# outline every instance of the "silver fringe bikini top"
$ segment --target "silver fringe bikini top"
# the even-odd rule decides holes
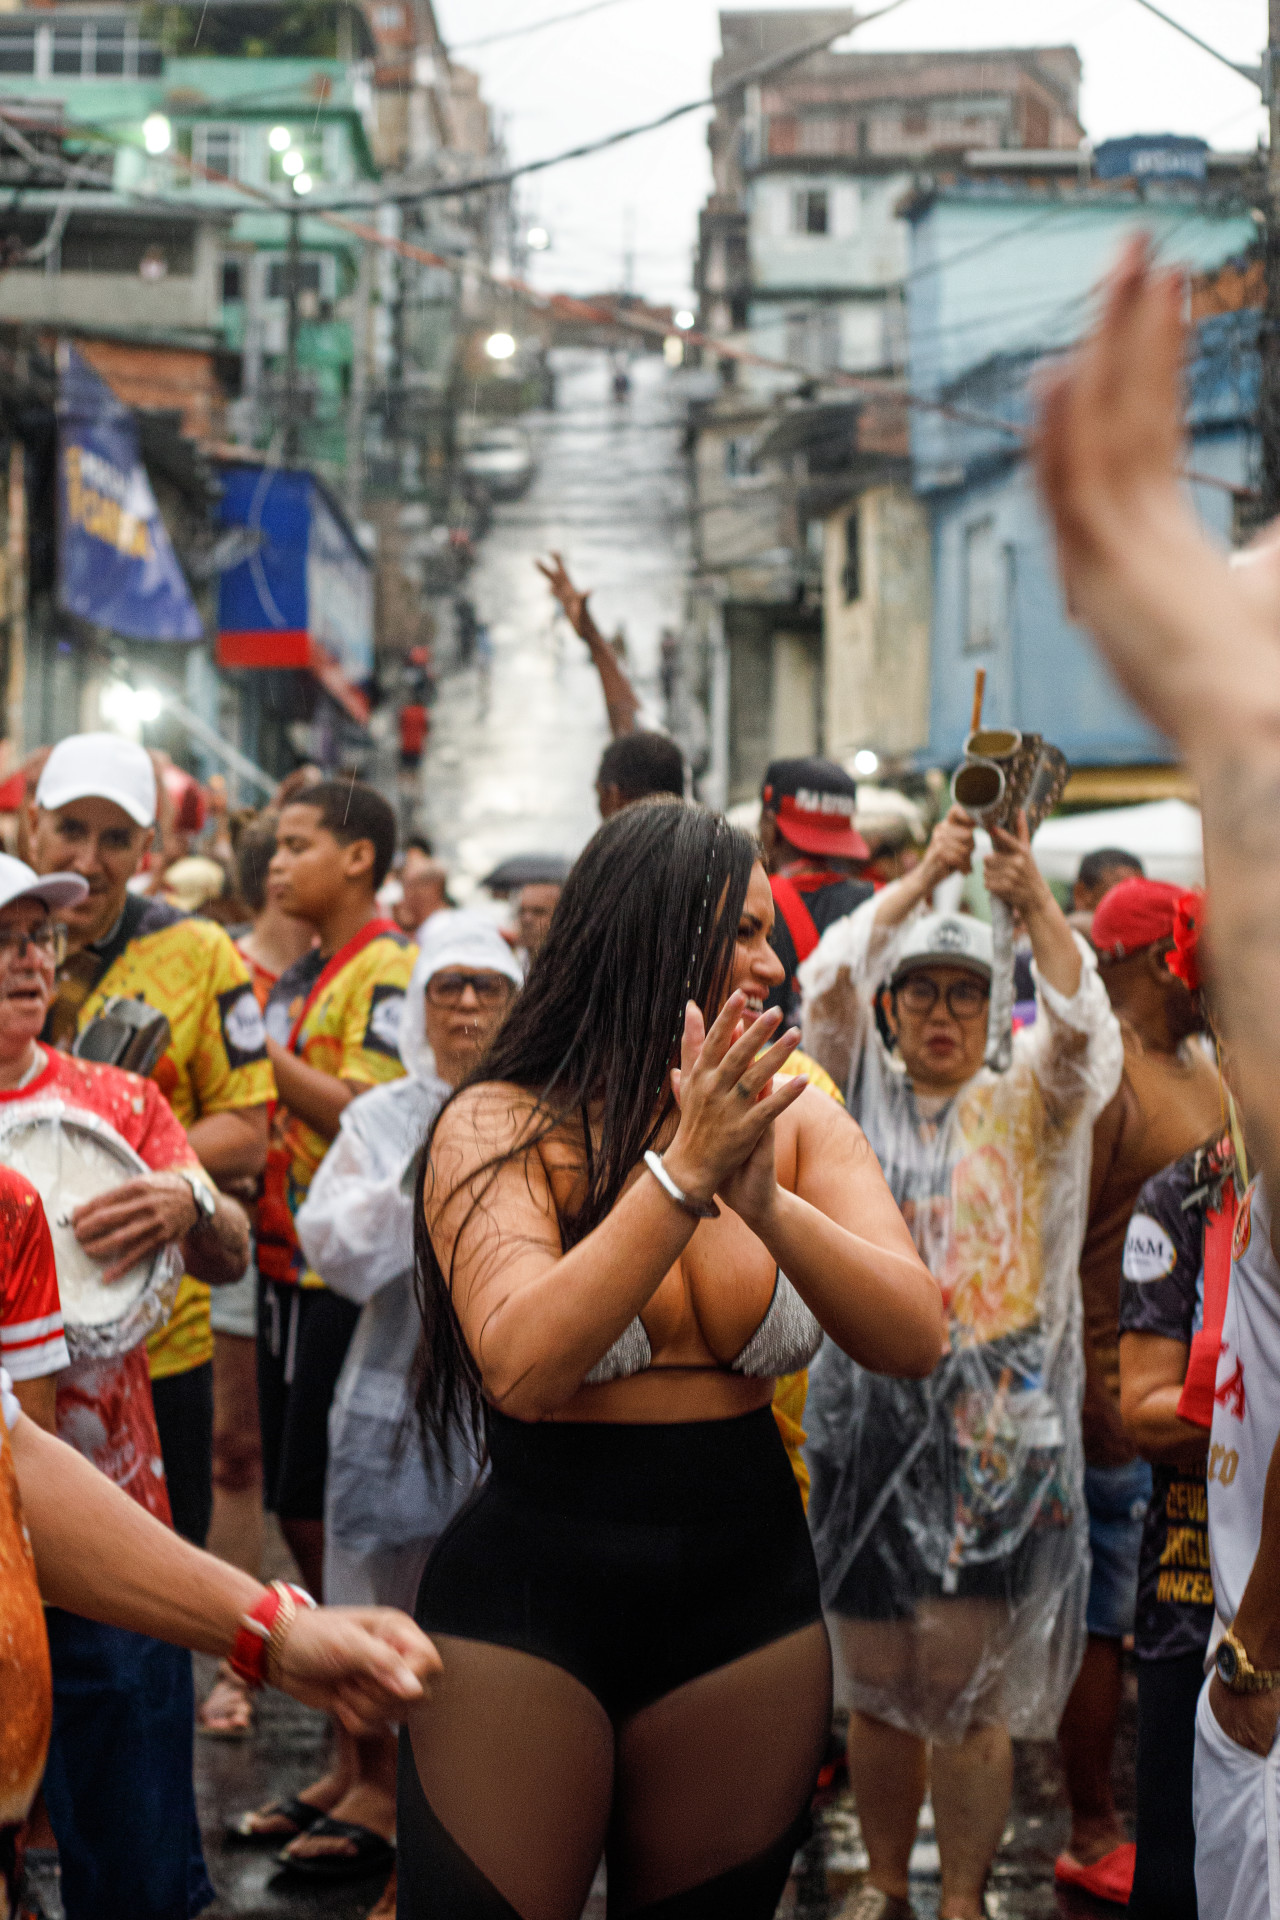
[[[764,1378],[793,1373],[806,1367],[819,1350],[823,1337],[821,1326],[788,1279],[778,1270],[770,1306],[755,1333],[726,1370],[750,1377]],[[604,1384],[644,1372],[652,1365],[652,1349],[641,1319],[637,1316],[585,1377],[584,1385]]]

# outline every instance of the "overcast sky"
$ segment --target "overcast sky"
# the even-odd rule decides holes
[[[615,0],[592,16],[477,48],[462,44],[566,12],[586,0],[435,0],[441,29],[459,59],[477,68],[515,161],[541,157],[706,94],[718,40],[718,6],[711,0]],[[1082,120],[1094,140],[1136,131],[1195,133],[1226,149],[1253,146],[1266,128],[1257,90],[1129,0],[908,0],[890,18],[858,30],[842,45],[866,50],[1074,43],[1083,61]],[[630,228],[637,290],[659,302],[688,300],[696,218],[710,180],[704,110],[605,154],[564,164],[520,183],[521,204],[529,219],[547,226],[554,241],[530,274],[539,287],[579,292],[619,287]],[[1233,59],[1256,62],[1266,38],[1267,0],[1161,0],[1161,6]]]

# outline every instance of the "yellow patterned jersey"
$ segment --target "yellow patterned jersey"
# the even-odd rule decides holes
[[[266,1105],[274,1096],[274,1076],[266,1053],[265,1030],[246,964],[223,929],[209,920],[180,916],[162,902],[148,902],[137,933],[112,960],[76,1012],[76,1028],[81,1030],[112,996],[140,998],[169,1019],[171,1041],[151,1075],[185,1129],[207,1114]],[[212,1358],[208,1287],[186,1275],[182,1279],[170,1319],[150,1337],[149,1347],[152,1378],[162,1378],[187,1371]]]
[[[808,1388],[808,1372],[804,1371],[780,1377],[775,1384],[772,1411],[787,1450],[803,1501],[807,1508],[810,1486],[810,1473],[802,1452],[806,1439],[803,1420]],[[815,1087],[843,1106],[845,1102],[835,1082],[817,1062],[797,1049],[780,1070],[780,1075],[791,1077],[802,1075]]]
[[[271,1037],[311,1067],[342,1080],[372,1086],[404,1075],[399,1053],[400,1014],[418,951],[392,922],[381,918],[370,921],[349,943],[327,960],[312,951],[283,973],[267,1000],[266,1025]],[[323,1286],[321,1276],[308,1266],[298,1244],[292,1221],[331,1142],[281,1104],[274,1114],[264,1191],[258,1214],[257,1253],[259,1272],[268,1280],[311,1287]]]

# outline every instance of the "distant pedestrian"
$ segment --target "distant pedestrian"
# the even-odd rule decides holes
[[[769,874],[776,915],[770,940],[784,967],[784,979],[772,992],[769,1003],[789,1013],[798,1008],[797,967],[817,948],[822,931],[853,911],[874,892],[872,885],[858,877],[871,852],[855,825],[857,784],[837,763],[817,757],[777,759],[768,766],[762,787],[759,835]]]
[[[607,821],[624,808],[642,800],[667,797],[683,799],[685,792],[685,763],[679,745],[667,735],[645,731],[633,731],[614,739],[603,753],[596,775],[596,791],[601,818]]]
[[[1125,879],[1145,877],[1143,863],[1137,856],[1115,847],[1104,847],[1086,854],[1081,861],[1073,887],[1072,911],[1092,914],[1110,890]]]
[[[518,944],[526,956],[526,966],[535,959],[546,939],[563,887],[557,883],[544,882],[526,884],[520,891],[516,912]]]
[[[392,908],[392,916],[403,932],[411,938],[416,938],[418,931],[433,914],[453,906],[448,894],[448,872],[443,862],[436,857],[430,840],[419,834],[406,839],[399,875],[401,897]]]

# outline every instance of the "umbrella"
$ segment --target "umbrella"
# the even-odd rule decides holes
[[[566,856],[534,853],[511,855],[502,861],[481,880],[480,885],[497,895],[509,894],[527,885],[539,884],[564,885],[572,863]]]

